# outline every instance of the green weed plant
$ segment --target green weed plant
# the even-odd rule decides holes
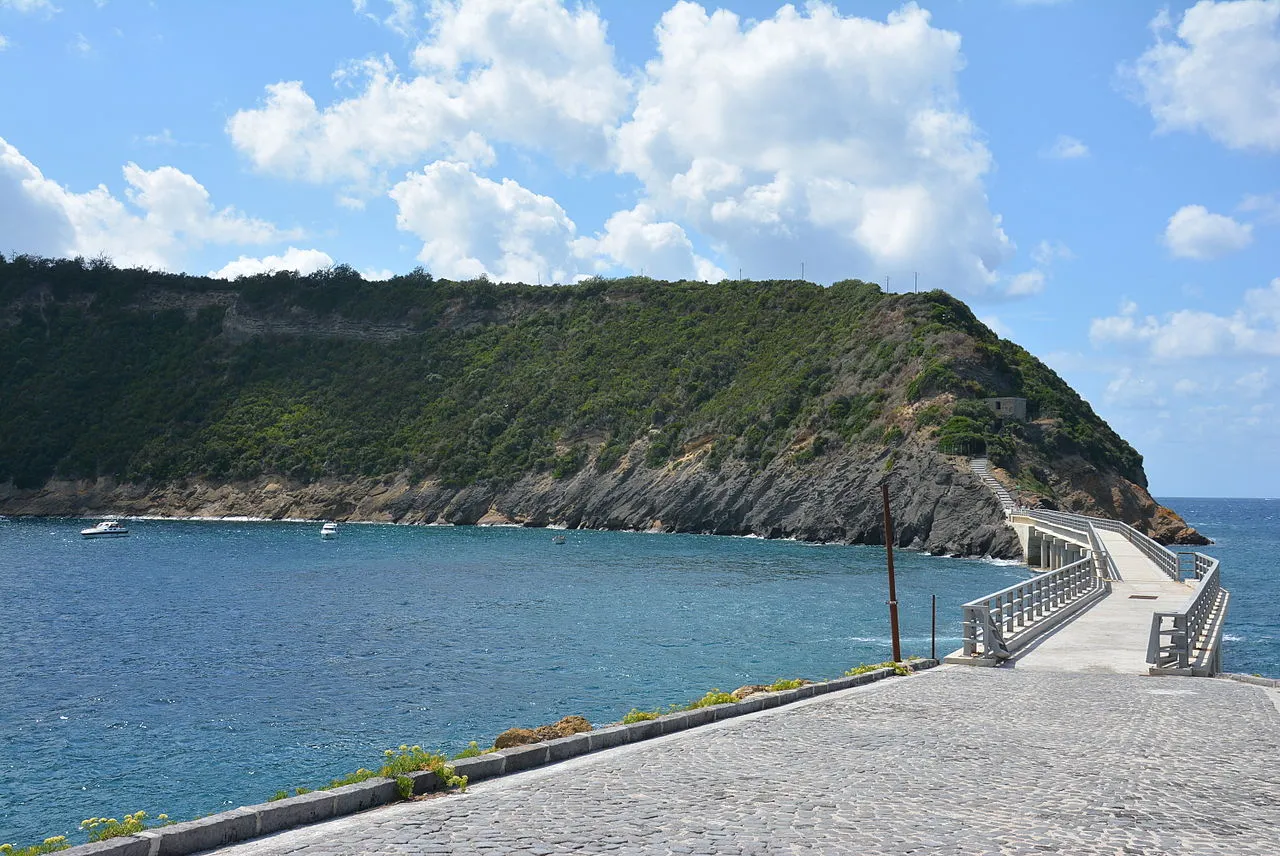
[[[53,836],[46,839],[40,844],[18,847],[8,843],[0,844],[0,856],[41,856],[63,850],[69,849],[65,836]]]
[[[171,822],[167,814],[161,813],[150,819],[145,811],[140,810],[131,814],[125,814],[123,822],[115,818],[97,817],[89,818],[81,822],[80,828],[88,834],[90,842],[96,842],[124,836],[132,835],[147,829],[169,825]]]

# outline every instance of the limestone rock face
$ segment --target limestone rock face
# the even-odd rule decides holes
[[[908,441],[891,450],[857,447],[825,455],[801,465],[782,455],[762,469],[733,459],[713,469],[698,455],[659,467],[646,467],[640,444],[613,469],[599,474],[590,462],[570,478],[555,479],[549,474],[529,475],[512,484],[474,484],[455,489],[432,480],[410,483],[406,478],[298,481],[278,476],[247,482],[184,481],[160,485],[122,484],[111,481],[51,481],[41,489],[23,490],[0,484],[0,514],[53,516],[150,515],[391,522],[414,524],[510,524],[761,536],[816,542],[884,544],[881,482],[889,484],[895,546],[944,555],[1020,558],[1019,543],[994,495],[970,470],[967,459],[941,455],[924,444]],[[1114,474],[1104,474],[1080,458],[1066,458],[1049,475],[1059,508],[1123,520],[1167,543],[1204,543],[1202,536],[1152,499],[1145,489]],[[1023,493],[1018,497],[1028,505],[1042,504],[1038,496]],[[996,471],[1016,491],[1014,479]]]

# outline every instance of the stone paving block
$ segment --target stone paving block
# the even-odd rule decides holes
[[[64,851],[59,851],[65,856],[148,856],[151,845],[150,840],[134,836],[125,836],[100,842],[94,842],[76,846]]]
[[[662,735],[669,734],[688,729],[692,725],[691,720],[693,711],[682,711],[663,715],[656,721],[660,723]]]
[[[764,709],[764,702],[765,694],[758,693],[736,703],[739,713],[743,715],[749,713],[753,713]]]
[[[780,706],[786,705],[800,699],[799,688],[792,688],[794,689],[785,690],[772,694],[777,700],[777,704]]]
[[[400,798],[396,782],[392,779],[377,777],[365,781],[328,790],[334,800],[333,814],[338,817],[399,800]]]
[[[444,785],[439,776],[435,771],[429,770],[417,771],[407,774],[414,781],[413,794],[418,795],[435,792],[443,789]]]
[[[466,775],[470,784],[501,775],[504,771],[505,759],[500,753],[488,753],[451,762],[457,775],[461,776]]]
[[[637,722],[625,726],[627,730],[627,738],[628,742],[637,742],[661,735],[662,731],[662,726],[658,719]]]
[[[555,762],[560,761],[590,752],[590,744],[589,731],[545,742],[549,752],[549,762]]]
[[[796,688],[794,691],[797,699],[804,699],[813,697],[816,693],[816,686],[813,684],[809,684]]]
[[[587,733],[589,740],[589,750],[593,752],[622,745],[628,742],[629,736],[629,726],[617,725],[594,730]]]
[[[333,816],[333,799],[330,793],[322,791],[299,795],[276,801],[245,807],[248,811],[254,811],[258,816],[258,834],[267,834],[328,819]]]
[[[742,714],[737,703],[730,703],[726,704],[712,705],[703,709],[710,712],[711,717],[713,721],[718,721],[733,718]]]
[[[782,704],[781,693],[770,692],[757,695],[761,699],[762,709],[771,709],[777,707]]]
[[[258,817],[256,812],[241,808],[204,818],[141,832],[139,837],[152,839],[150,852],[157,856],[183,856],[228,845],[254,837],[257,833]]]
[[[549,749],[545,742],[507,748],[498,753],[505,757],[504,773],[508,774],[535,767],[545,765],[550,759]]]

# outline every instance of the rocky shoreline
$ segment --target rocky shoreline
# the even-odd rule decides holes
[[[906,447],[868,459],[845,456],[803,466],[781,461],[761,470],[731,462],[713,470],[698,458],[659,468],[646,467],[634,453],[611,472],[598,473],[589,465],[567,479],[535,474],[508,485],[486,484],[451,487],[430,479],[412,483],[408,478],[296,481],[280,477],[220,482],[197,480],[154,485],[98,480],[55,480],[29,491],[0,483],[0,514],[19,516],[152,516],[170,518],[220,518],[239,517],[427,524],[552,526],[577,529],[683,532],[860,544],[883,544],[883,521],[879,484],[889,484],[896,546],[934,554],[1021,559],[1020,545],[995,498],[961,459],[950,458],[919,448]],[[1085,478],[1069,509],[1123,519],[1167,543],[1203,543],[1203,538],[1171,511],[1156,504],[1143,489],[1115,476],[1091,490]]]

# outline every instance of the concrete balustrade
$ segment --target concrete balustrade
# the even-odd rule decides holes
[[[1067,563],[1066,558],[1079,555],[1079,548],[1067,549],[1065,542],[1058,542],[1052,551],[1057,568],[963,605],[962,649],[945,658],[946,663],[993,666],[1010,657],[1033,640],[1091,604],[1109,591],[1108,583],[1097,574],[1094,558],[1090,555]]]

